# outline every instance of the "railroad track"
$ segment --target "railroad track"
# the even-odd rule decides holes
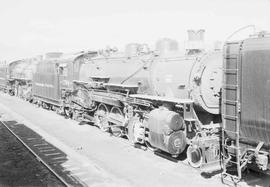
[[[66,170],[62,168],[61,163],[63,163],[67,160],[66,156],[63,152],[46,141],[39,135],[24,125],[16,122],[17,121],[0,121],[0,125],[6,128],[10,133],[13,136],[38,160],[47,170],[59,180],[62,185],[67,187],[72,186],[85,186],[70,174],[70,171]]]

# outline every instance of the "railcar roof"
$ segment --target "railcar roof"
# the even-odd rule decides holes
[[[63,54],[63,56],[58,58],[53,58],[43,59],[42,62],[58,63],[61,64],[74,62],[76,59],[84,57],[88,55],[93,55],[98,53],[94,51],[85,51],[87,52],[81,51],[81,52],[69,54]]]

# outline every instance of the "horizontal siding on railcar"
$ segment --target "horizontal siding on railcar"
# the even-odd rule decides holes
[[[224,68],[222,98],[222,109],[223,123],[228,136],[232,139],[236,139],[236,134],[232,132],[237,132],[237,127],[239,122],[239,134],[240,142],[256,147],[259,142],[264,142],[264,147],[270,147],[270,73],[269,75],[270,67],[270,38],[251,38],[240,42],[235,42],[227,43],[224,54]]]
[[[253,141],[258,142],[262,141],[266,144],[270,145],[270,38],[266,38],[254,38],[246,40],[243,44],[241,55],[241,82],[240,89],[241,87],[240,98],[241,105],[240,134],[241,138],[249,139]]]

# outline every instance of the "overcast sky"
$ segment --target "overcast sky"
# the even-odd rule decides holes
[[[106,47],[107,45],[119,47],[122,50],[125,44],[131,42],[148,43],[152,46],[159,39],[165,37],[173,38],[180,42],[187,39],[186,29],[206,29],[205,39],[210,41],[219,40],[223,41],[232,33],[241,27],[251,24],[255,24],[258,32],[261,29],[270,31],[270,0],[0,0],[0,60],[7,59],[7,60],[36,55],[42,53],[49,51],[64,51],[68,52],[89,49],[98,49]],[[252,29],[247,29],[244,33],[251,33]]]

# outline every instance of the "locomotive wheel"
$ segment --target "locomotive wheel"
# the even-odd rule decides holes
[[[82,120],[81,117],[83,115],[79,114],[79,112],[77,110],[73,109],[72,112],[72,119],[79,122]]]
[[[9,90],[9,92],[8,92],[10,96],[14,96],[15,94],[13,90]]]
[[[70,108],[68,107],[63,107],[64,113],[67,118],[71,118],[72,120],[72,112]]]
[[[144,144],[145,136],[145,130],[143,126],[143,122],[140,121],[138,117],[134,117],[129,120],[128,126],[128,130],[127,137],[130,142],[130,143],[135,144],[137,143]]]
[[[110,114],[110,117],[118,121],[117,123],[112,123],[111,121],[110,125],[111,133],[115,136],[119,137],[123,135],[127,135],[123,133],[122,127],[119,126],[119,123],[123,123],[125,119],[124,120],[124,116],[120,108],[116,107],[112,107]]]
[[[41,101],[37,100],[36,105],[37,103],[37,107],[41,107],[42,104]]]
[[[54,106],[52,106],[51,110],[54,111],[56,111],[58,109]]]
[[[98,107],[97,111],[96,111],[94,116],[95,120],[95,125],[99,127],[102,131],[107,132],[109,128],[109,123],[107,119],[108,119],[109,110],[108,107],[104,104],[100,104]]]
[[[42,104],[42,108],[48,110],[49,109],[49,105],[47,103],[43,102]]]
[[[197,168],[201,166],[203,162],[203,158],[202,151],[199,146],[195,145],[189,145],[189,146],[187,150],[187,160],[190,165],[195,168]]]
[[[134,133],[134,129],[136,121],[135,120],[131,120],[128,124],[128,136],[127,136],[129,141],[133,144],[137,143],[136,142]]]

